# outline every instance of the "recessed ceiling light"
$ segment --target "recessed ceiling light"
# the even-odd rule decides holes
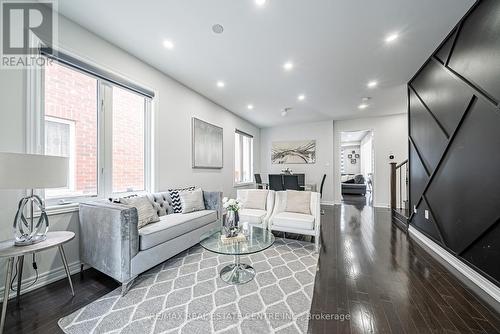
[[[306,96],[303,94],[302,94],[298,96],[298,100],[301,101],[305,100]]]
[[[224,29],[224,27],[220,24],[214,24],[212,27],[212,31],[217,34],[219,34],[223,33]]]
[[[375,88],[378,84],[378,82],[374,80],[370,81],[369,81],[367,85],[368,88]]]
[[[389,34],[385,39],[385,42],[388,43],[394,42],[394,41],[398,39],[399,35],[398,33],[391,33],[393,34]]]
[[[369,106],[367,105],[369,104],[363,103],[359,105],[358,108],[359,109],[365,109]]]
[[[283,68],[288,71],[292,69],[293,69],[294,65],[291,61],[287,61],[289,62],[284,63]]]
[[[225,87],[225,83],[222,81],[217,81],[217,87],[221,88]]]
[[[247,109],[252,110],[254,109],[254,106],[252,104],[248,104],[247,107]]]
[[[264,6],[266,4],[266,0],[255,0],[256,5],[259,6]]]
[[[170,50],[174,48],[174,45],[172,41],[170,40],[164,40],[163,43],[163,45],[165,48]]]

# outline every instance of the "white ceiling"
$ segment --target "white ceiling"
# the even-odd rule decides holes
[[[150,0],[146,1],[100,0],[59,0],[59,11],[64,15],[242,117],[261,127],[330,119],[340,119],[401,113],[406,111],[406,83],[475,1],[469,0],[270,0],[262,7],[257,7],[254,0]],[[392,32],[399,32],[400,38],[391,44],[384,43],[385,37]],[[219,35],[212,33],[211,26],[216,23],[223,24],[225,31]],[[357,108],[364,96],[370,96],[369,107],[363,110]],[[285,72],[282,67],[284,61],[291,61],[296,65],[292,71]],[[170,39],[175,45],[173,50],[168,50],[162,46],[163,39]],[[374,78],[380,83],[376,89],[368,89],[365,84]],[[293,107],[286,117],[281,117],[281,110],[286,107]],[[226,85],[223,89],[216,87],[217,80],[223,80]],[[304,102],[296,101],[299,93],[307,96]],[[249,103],[255,105],[253,110],[246,109]]]

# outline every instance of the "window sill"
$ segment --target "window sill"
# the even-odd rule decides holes
[[[79,203],[69,203],[71,204],[55,205],[46,207],[45,210],[47,215],[50,216],[63,214],[75,212],[78,212],[79,208]],[[35,218],[39,217],[41,213],[37,212],[35,215]]]

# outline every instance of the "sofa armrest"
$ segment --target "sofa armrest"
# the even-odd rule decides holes
[[[205,207],[205,209],[210,210],[215,210],[217,213],[217,218],[221,223],[222,221],[223,214],[222,211],[222,192],[217,192],[203,191],[203,195]]]
[[[112,277],[122,283],[128,281],[131,277],[131,259],[138,253],[139,247],[139,241],[137,225],[138,219],[137,209],[123,205],[101,201],[97,202],[84,203],[80,204],[79,213],[80,223],[80,255],[82,262],[87,264],[104,273]]]

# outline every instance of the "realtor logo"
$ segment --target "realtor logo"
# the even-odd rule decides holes
[[[42,47],[52,47],[54,44],[54,39],[56,30],[55,23],[58,15],[54,15],[54,1],[46,1],[26,0],[22,1],[8,0],[0,0],[1,7],[1,55],[2,59],[1,64],[1,68],[16,68],[36,65],[44,65],[39,63],[45,59],[40,57],[39,50]]]

